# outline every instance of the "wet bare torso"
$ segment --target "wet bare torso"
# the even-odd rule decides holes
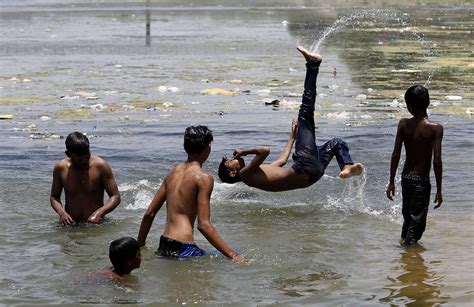
[[[167,219],[166,228],[163,235],[172,239],[183,242],[194,243],[194,238],[193,233],[194,225],[197,215],[198,206],[197,202],[198,194],[198,188],[197,184],[199,180],[202,180],[203,176],[211,176],[198,165],[194,163],[184,163],[176,166],[168,175],[165,180],[166,190],[166,197]]]
[[[85,222],[91,215],[95,211],[103,205],[104,201],[104,182],[101,169],[102,159],[93,155],[89,161],[89,166],[84,168],[77,168],[72,166],[69,158],[64,159],[60,162],[61,170],[61,182],[65,191],[65,211],[77,222]]]
[[[424,177],[428,177],[430,172],[433,153],[433,148],[436,130],[440,125],[429,121],[428,119],[418,119],[413,117],[409,119],[404,119],[401,131],[402,140],[405,148],[406,155],[406,159],[403,171],[403,173],[408,174],[416,175]]]
[[[285,168],[268,164],[261,164],[258,170],[246,176],[245,175],[241,176],[242,181],[246,184],[253,187],[267,191],[271,191],[273,192],[290,190],[307,187],[315,183],[310,178],[310,177],[304,174],[296,174],[292,168]]]

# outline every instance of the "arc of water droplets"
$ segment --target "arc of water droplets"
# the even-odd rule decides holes
[[[328,37],[333,33],[345,28],[364,19],[381,20],[391,20],[396,21],[405,28],[412,28],[412,27],[407,19],[406,15],[399,16],[401,15],[391,11],[375,9],[371,10],[363,10],[347,16],[343,16],[339,18],[328,28],[323,31],[315,40],[311,46],[310,50],[317,53],[326,39]],[[424,34],[413,31],[410,32],[421,45],[425,48],[424,57],[429,57],[433,55],[433,53],[428,42],[424,39]],[[424,85],[425,87],[429,87],[433,76],[433,68],[429,74],[428,78]]]

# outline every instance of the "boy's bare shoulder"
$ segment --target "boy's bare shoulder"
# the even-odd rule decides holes
[[[55,167],[54,165],[54,170],[57,171],[59,170],[63,170],[69,167],[70,163],[70,159],[69,158],[65,158],[56,162]]]

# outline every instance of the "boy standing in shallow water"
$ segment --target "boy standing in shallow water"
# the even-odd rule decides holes
[[[399,162],[402,143],[405,147],[406,159],[402,174],[402,195],[403,199],[402,212],[404,219],[401,236],[403,245],[413,245],[420,239],[425,229],[430,197],[431,187],[429,176],[432,156],[437,189],[434,209],[440,207],[443,201],[442,196],[442,168],[441,149],[443,133],[443,126],[428,120],[427,109],[430,103],[428,90],[424,87],[419,85],[415,85],[406,90],[405,97],[408,110],[414,117],[400,119],[391,160],[390,180],[386,192],[388,198],[392,201],[395,191],[394,180]]]
[[[278,159],[271,164],[263,163],[270,152],[269,148],[262,147],[243,150],[235,149],[232,159],[223,158],[218,171],[221,181],[227,183],[235,183],[241,181],[250,186],[267,191],[283,191],[308,187],[318,181],[323,175],[326,168],[334,156],[341,170],[339,177],[344,178],[360,175],[363,170],[363,165],[359,163],[354,164],[349,153],[348,144],[339,138],[332,139],[321,146],[316,146],[314,114],[316,95],[316,82],[322,60],[320,55],[312,53],[302,47],[297,47],[298,51],[305,57],[307,70],[304,85],[304,92],[298,116],[297,124],[293,123],[292,130],[286,146]],[[294,144],[295,152],[293,156],[294,164],[289,168],[283,167],[287,162]],[[255,155],[252,161],[246,166],[242,156]]]
[[[105,215],[115,209],[119,204],[121,200],[117,185],[114,179],[111,168],[105,160],[99,157],[91,155],[89,148],[89,141],[86,136],[79,132],[75,132],[68,135],[66,139],[66,152],[67,158],[60,160],[54,167],[50,201],[52,207],[58,213],[61,222],[65,225],[71,225],[77,222],[85,222],[97,224],[103,219]],[[61,195],[63,188],[65,191],[65,206],[63,207],[61,201]],[[104,205],[104,189],[110,197]]]
[[[224,255],[234,261],[242,263],[247,260],[235,252],[224,242],[212,225],[210,219],[210,199],[214,183],[213,176],[203,169],[202,165],[207,159],[211,151],[212,133],[206,126],[191,126],[186,129],[184,137],[184,148],[188,155],[187,160],[183,163],[179,164],[169,172],[153,199],[142,220],[138,236],[138,242],[140,246],[144,245],[155,216],[165,202],[167,212],[166,227],[160,241],[157,253],[160,255],[179,258],[185,258],[193,256],[202,256],[206,253],[195,244],[193,232],[196,217],[198,222],[197,228],[212,245]]]

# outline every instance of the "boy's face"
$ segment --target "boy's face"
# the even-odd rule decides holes
[[[88,168],[91,155],[89,149],[87,152],[82,154],[74,153],[73,153],[66,151],[66,155],[70,158],[72,166],[73,165],[79,168],[84,169]]]
[[[232,172],[239,172],[244,166],[245,168],[245,163],[243,159],[243,158],[238,157],[240,158],[235,158],[229,159],[225,162],[225,166]]]

